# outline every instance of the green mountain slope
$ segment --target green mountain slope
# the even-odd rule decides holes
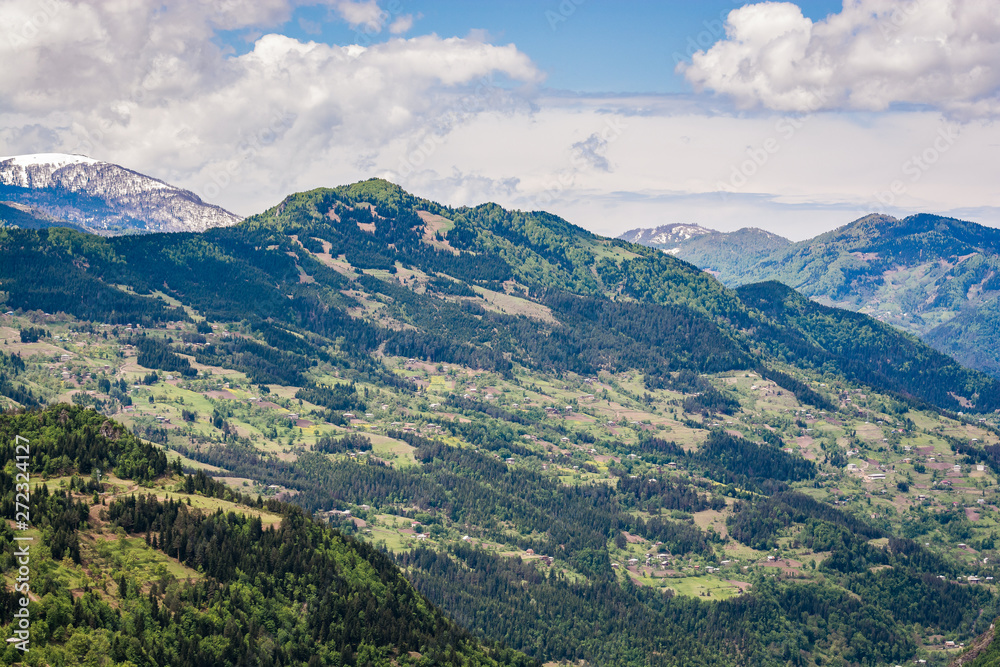
[[[930,215],[917,215],[901,220],[873,215],[775,254],[737,278],[746,283],[764,278],[781,280],[808,296],[836,306],[864,312],[917,335],[966,365],[995,374],[1000,373],[1000,333],[989,314],[997,310],[1000,297],[1000,231],[973,223]]]
[[[822,303],[864,313],[915,335],[965,365],[993,374],[1000,375],[1000,334],[995,315],[1000,309],[1000,231],[973,223],[924,213],[900,220],[884,215],[871,215],[814,238],[752,255],[752,261],[733,251],[732,244],[710,234],[697,237],[674,254],[716,273],[724,283],[733,286],[775,279]]]
[[[727,284],[738,283],[737,279],[767,257],[790,246],[792,241],[758,228],[742,228],[733,232],[720,232],[695,225],[674,224],[648,229],[634,229],[619,235],[619,239],[659,249],[708,271]]]
[[[15,536],[30,536],[30,652],[22,653],[13,642],[4,644],[3,664],[152,665],[531,664],[512,652],[485,650],[417,593],[388,558],[365,543],[354,541],[312,521],[294,506],[241,497],[203,475],[181,478],[169,469],[166,455],[96,412],[58,404],[43,411],[0,416],[0,452],[8,463],[0,474],[1,507],[12,517],[18,473],[32,480],[30,530],[13,530],[5,521],[0,527],[5,587],[0,593],[0,636],[16,636],[11,619],[25,590],[7,588],[18,569],[13,553]],[[202,511],[190,499],[212,499],[217,511]],[[16,460],[14,451],[29,453]]]
[[[9,307],[67,312],[82,318],[149,324],[183,317],[161,300],[142,295],[163,293],[211,320],[247,321],[274,347],[279,339],[298,347],[291,361],[266,360],[246,342],[234,341],[202,351],[205,359],[240,358],[262,378],[298,380],[309,356],[332,345],[364,366],[373,350],[501,370],[520,364],[536,368],[563,368],[581,373],[640,367],[654,384],[680,368],[706,372],[766,366],[781,361],[786,346],[806,347],[798,354],[821,359],[835,371],[954,410],[963,406],[953,396],[979,396],[971,405],[985,412],[1000,407],[998,383],[953,364],[932,380],[922,374],[923,362],[897,364],[897,380],[888,384],[862,370],[867,350],[847,334],[832,345],[813,335],[780,309],[745,304],[739,296],[690,264],[652,250],[595,236],[549,214],[506,211],[494,205],[451,210],[415,197],[384,181],[374,180],[345,187],[293,195],[279,206],[234,227],[199,234],[104,239],[62,231],[2,231],[6,271],[2,279]],[[926,356],[922,351],[897,334],[896,347]],[[771,333],[764,340],[754,336],[761,326]],[[885,329],[878,334],[890,342],[895,334]],[[936,367],[948,366],[947,359],[935,358]]]
[[[736,290],[742,300],[774,318],[779,324],[773,328],[761,328],[756,335],[772,349],[781,351],[783,359],[796,366],[818,368],[835,367],[847,377],[894,394],[919,398],[935,405],[946,405],[957,401],[966,406],[993,400],[977,395],[979,391],[994,392],[993,383],[981,383],[947,356],[908,336],[902,335],[896,330],[867,316],[840,309],[823,306],[807,299],[788,287],[776,282],[750,284]],[[914,385],[922,386],[924,390],[913,392]]]
[[[0,231],[0,290],[11,315],[0,315],[6,404],[65,401],[106,413],[196,474],[188,479],[155,470],[106,490],[108,515],[82,527],[81,556],[91,569],[129,565],[97,550],[100,536],[120,523],[141,574],[159,562],[179,579],[212,580],[274,611],[290,647],[321,655],[325,665],[358,663],[369,645],[380,660],[452,647],[467,662],[522,659],[469,641],[456,626],[432,620],[393,573],[398,565],[413,587],[481,641],[502,643],[541,662],[580,661],[601,665],[900,664],[919,658],[943,663],[949,653],[939,640],[967,641],[996,613],[998,598],[986,578],[995,574],[1000,437],[995,424],[996,381],[869,317],[816,304],[775,282],[729,289],[691,264],[641,246],[595,236],[553,216],[495,207],[447,208],[415,197],[384,181],[299,193],[232,228],[184,234],[105,239],[60,229]],[[362,569],[333,588],[286,549],[285,535],[340,572],[346,558]],[[38,461],[52,488],[83,490],[94,509],[86,472],[74,482],[53,455]],[[381,615],[384,604],[399,614],[401,634],[379,634],[351,619]],[[165,646],[182,658],[196,649],[160,635],[139,648]],[[221,616],[224,640],[229,617],[193,593],[191,611]],[[307,514],[363,541],[358,544],[316,528]],[[189,499],[206,514],[177,523]],[[275,577],[260,568],[277,560],[294,562]],[[196,647],[231,646],[209,632]],[[293,514],[303,522],[263,535]]]

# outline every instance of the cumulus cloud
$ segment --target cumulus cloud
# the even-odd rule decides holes
[[[416,18],[411,14],[407,14],[399,17],[392,22],[389,27],[390,34],[397,35],[404,34],[412,28]]]
[[[860,216],[893,192],[895,213],[958,210],[992,211],[989,222],[1000,225],[1000,196],[989,168],[1000,140],[1000,124],[967,123],[952,147],[927,161],[941,125],[937,111],[892,111],[881,114],[819,114],[808,119],[712,112],[716,103],[693,97],[612,97],[538,92],[543,75],[524,53],[477,30],[463,38],[391,37],[399,12],[385,15],[377,27],[388,39],[373,44],[363,14],[356,14],[358,44],[335,45],[294,39],[274,32],[304,3],[334,8],[334,0],[134,0],[124,3],[53,0],[3,0],[0,13],[0,155],[54,151],[77,152],[118,163],[187,188],[242,215],[255,213],[296,191],[384,175],[418,194],[456,205],[492,200],[513,207],[551,210],[591,229],[616,234],[628,227],[686,220],[720,228],[762,225],[801,238],[789,230],[807,217],[815,232]],[[915,43],[922,14],[906,13],[873,25],[858,18],[874,1],[867,0],[815,24],[786,4],[755,5],[730,18],[730,37],[694,60],[689,76],[710,56],[724,63],[711,72],[737,71],[726,85],[739,92],[741,103],[801,111],[835,107],[879,108],[867,99],[893,89],[887,84],[864,86],[846,75],[865,69],[884,77],[886,54],[866,55],[889,39]],[[215,39],[220,29],[259,34],[248,53],[235,54]],[[938,22],[942,35],[961,34],[971,15],[956,1],[952,22]],[[985,49],[996,41],[985,17],[972,44]],[[993,100],[987,93],[946,98],[952,103]],[[735,169],[745,176],[721,198],[720,183],[730,183]],[[928,166],[915,179],[907,165],[918,159]],[[914,67],[908,57],[896,56],[896,68]],[[918,62],[932,72],[937,61],[929,57]],[[889,102],[921,100],[892,93]],[[828,54],[853,53],[845,64]],[[940,87],[961,85],[943,76]],[[874,46],[861,50],[865,35]]]
[[[246,213],[262,205],[259,201],[233,206],[235,196],[259,196],[262,182],[281,194],[306,185],[329,185],[370,174],[380,148],[419,136],[430,128],[442,134],[473,115],[508,106],[519,93],[492,85],[493,78],[534,85],[543,77],[529,58],[512,45],[495,45],[472,38],[442,38],[432,35],[359,46],[304,42],[279,34],[263,34],[248,53],[236,56],[215,45],[215,30],[265,26],[289,20],[292,2],[227,0],[221,2],[138,0],[128,3],[81,3],[52,0],[9,0],[0,7],[0,25],[11,26],[17,39],[0,39],[0,121],[2,154],[56,150],[85,153],[170,179]],[[366,26],[377,19],[375,2],[338,2],[335,8],[350,22]],[[491,95],[475,94],[488,81]],[[461,99],[474,99],[474,104],[455,105]],[[310,178],[341,179],[305,183]]]
[[[994,116],[1000,113],[1000,15],[993,0],[844,0],[843,11],[813,23],[794,3],[768,2],[747,5],[731,12],[726,22],[726,37],[707,50],[695,53],[690,62],[677,67],[698,90],[710,90],[730,96],[743,108],[761,107],[784,111],[806,112],[824,109],[883,110],[899,104],[926,106],[965,116]]]
[[[373,31],[380,31],[389,13],[383,11],[375,0],[333,0],[332,9],[353,27],[362,26]]]

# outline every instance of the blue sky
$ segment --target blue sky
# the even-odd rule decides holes
[[[73,0],[3,0],[0,17],[0,155],[52,152],[81,153],[161,178],[244,216],[259,212],[293,192],[382,176],[421,196],[457,206],[493,201],[512,208],[547,210],[604,235],[679,221],[725,230],[754,225],[801,240],[874,212],[902,216],[922,211],[950,215],[1000,227],[1000,193],[994,182],[1000,167],[1000,17],[993,0],[863,0],[791,2],[558,0],[489,2],[401,0],[135,0],[119,3]]]
[[[381,3],[385,10],[400,8],[400,13],[415,15],[413,33],[463,37],[474,31],[484,31],[493,43],[513,43],[531,58],[546,75],[545,85],[554,89],[587,93],[651,93],[662,94],[690,92],[691,88],[675,70],[678,57],[686,59],[696,50],[708,48],[722,37],[727,13],[745,3],[730,0],[668,1],[576,0],[471,2],[467,0],[401,0]],[[335,44],[383,42],[395,37],[387,32],[366,31],[364,27],[352,27],[326,6],[298,7],[288,21],[277,27],[277,31],[304,41],[315,40]],[[251,28],[220,33],[219,41],[237,53],[250,51],[262,28]],[[805,16],[817,21],[841,9],[839,0],[797,2]]]

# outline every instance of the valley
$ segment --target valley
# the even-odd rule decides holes
[[[1000,200],[995,182],[1000,134],[1000,13],[986,0],[816,0],[716,2],[293,0],[198,2],[0,1],[0,667],[1000,667]]]
[[[375,180],[341,188],[293,195],[280,206],[234,227],[197,234],[102,239],[66,230],[3,230],[5,311],[0,317],[0,388],[8,408],[59,405],[117,423],[164,454],[172,469],[130,484],[120,470],[101,482],[96,498],[106,504],[151,492],[161,503],[180,502],[210,518],[231,512],[280,529],[296,506],[349,541],[391,558],[416,590],[487,647],[497,641],[515,651],[503,660],[604,664],[894,664],[915,659],[946,665],[998,616],[996,583],[1000,427],[996,382],[871,319],[820,306],[772,283],[730,291],[689,264],[627,243],[599,238],[552,216],[484,207],[451,210]],[[124,569],[141,579],[154,572],[194,584],[209,571],[175,549],[151,548],[136,523],[121,529],[118,552],[99,552],[100,530],[115,530],[96,518],[80,530],[80,563],[55,558],[65,585]],[[38,458],[31,477],[71,493],[85,476],[81,462]],[[403,655],[382,643],[384,660]],[[51,651],[67,648],[54,636]]]

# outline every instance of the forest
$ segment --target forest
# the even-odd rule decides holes
[[[207,232],[101,238],[65,229],[0,229],[0,285],[12,326],[0,359],[0,392],[11,409],[0,418],[2,509],[12,516],[17,471],[11,464],[15,434],[32,440],[39,553],[39,660],[52,664],[189,665],[535,664],[561,661],[599,665],[794,665],[881,666],[932,654],[931,640],[973,638],[1000,613],[992,586],[968,583],[993,571],[993,473],[1000,472],[1000,445],[985,421],[1000,405],[1000,383],[871,318],[814,303],[776,282],[727,289],[705,272],[663,253],[596,236],[547,213],[505,210],[497,205],[447,208],[376,179],[350,186],[300,193],[240,224]],[[3,524],[0,545],[8,553],[15,531]],[[3,613],[14,603],[4,588]]]
[[[350,186],[301,193],[237,226],[194,233],[99,238],[65,229],[0,229],[4,289],[9,307],[66,313],[95,322],[150,324],[191,320],[185,312],[154,296],[160,289],[216,322],[248,322],[256,336],[216,340],[193,351],[199,363],[225,363],[251,375],[256,381],[298,385],[312,362],[343,354],[351,365],[369,366],[372,350],[508,373],[513,364],[583,373],[641,367],[651,387],[663,386],[669,373],[757,369],[809,402],[821,399],[781,370],[783,364],[838,373],[882,391],[953,410],[961,409],[955,396],[974,397],[983,412],[1000,408],[1000,383],[868,317],[814,304],[775,282],[729,290],[689,264],[654,250],[597,237],[549,214],[510,212],[492,205],[453,210],[413,196],[384,181],[375,179]],[[513,281],[522,296],[549,309],[559,326],[542,326],[531,318],[481,308],[469,285],[502,290]],[[425,243],[421,211],[453,218],[447,238],[452,253]],[[356,293],[381,304],[385,316],[407,325],[387,327],[346,314],[358,304]],[[415,271],[426,277],[427,291],[391,278],[399,271]],[[321,259],[343,255],[354,274],[338,273]],[[722,408],[721,396],[705,397],[705,410]],[[131,292],[110,287],[130,284]]]
[[[28,605],[32,616],[32,659],[55,665],[129,664],[154,666],[411,664],[418,665],[533,665],[532,661],[509,649],[481,645],[415,591],[386,555],[313,520],[296,506],[237,495],[203,474],[184,477],[168,465],[164,451],[140,441],[95,411],[58,404],[45,410],[0,416],[0,454],[13,461],[14,435],[28,439],[35,452],[27,474],[88,474],[98,465],[124,479],[152,481],[171,475],[189,493],[229,499],[280,515],[280,525],[263,525],[259,514],[235,511],[205,512],[177,499],[163,500],[151,493],[114,494],[106,481],[87,483],[85,489],[54,491],[42,483],[33,493],[31,521],[43,540],[35,554],[31,587],[40,599]],[[66,585],[66,563],[87,563],[95,573],[102,558],[80,548],[85,537],[103,526],[119,535],[106,551],[110,560],[128,534],[201,573],[195,582],[164,573],[150,581],[122,559],[74,596]],[[10,465],[0,473],[0,509],[13,517],[15,481]],[[17,567],[11,546],[15,533],[6,521],[0,526],[1,568],[6,573]],[[10,619],[16,605],[14,593],[5,585],[0,592],[0,616]],[[22,659],[14,645],[7,642],[0,657],[8,665]]]

